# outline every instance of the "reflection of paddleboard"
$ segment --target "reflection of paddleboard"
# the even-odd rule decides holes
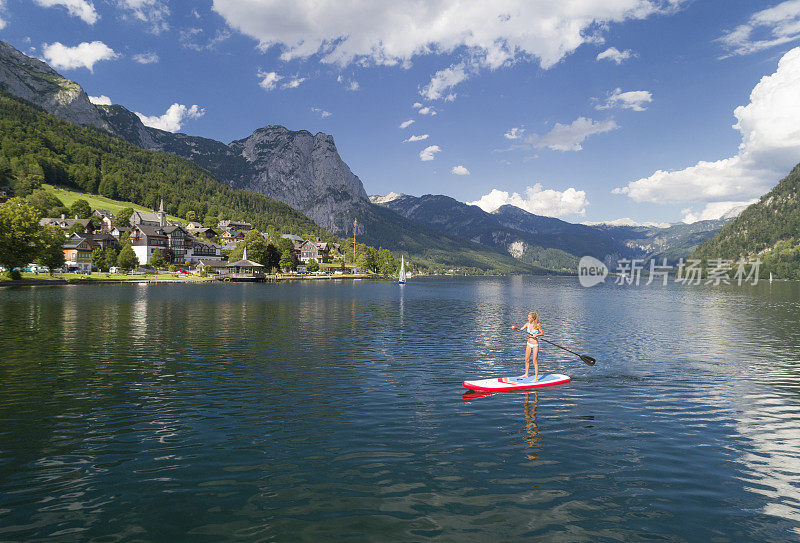
[[[534,376],[529,376],[528,378],[514,377],[508,377],[487,379],[472,381],[463,381],[463,386],[471,390],[493,392],[520,390],[543,387],[567,383],[571,380],[568,376],[560,374],[546,374],[539,377],[538,381],[534,381]]]

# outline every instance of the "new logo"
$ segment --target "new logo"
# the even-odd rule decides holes
[[[580,259],[578,267],[578,275],[580,283],[583,287],[591,287],[604,281],[608,273],[608,268],[603,262],[591,256],[585,256]]]

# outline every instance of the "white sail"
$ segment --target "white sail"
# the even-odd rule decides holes
[[[404,258],[405,257],[401,256],[401,266],[399,274],[398,283],[405,283],[406,281],[406,276],[404,264]]]

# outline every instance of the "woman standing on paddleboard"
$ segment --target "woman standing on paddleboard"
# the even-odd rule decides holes
[[[532,335],[528,336],[525,354],[525,373],[523,377],[527,378],[529,374],[529,363],[532,356],[534,368],[534,381],[538,381],[538,340],[536,339],[544,334],[537,314],[533,312],[528,314],[528,322],[520,328],[512,326],[513,329],[519,332],[526,332]]]

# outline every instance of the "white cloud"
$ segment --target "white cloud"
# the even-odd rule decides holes
[[[674,171],[658,170],[650,176],[629,183],[624,187],[614,189],[613,193],[626,195],[638,202],[674,203],[683,202],[743,202],[763,194],[796,164],[800,155],[800,101],[797,96],[800,85],[800,46],[786,53],[779,61],[777,71],[771,75],[763,77],[750,93],[750,103],[733,110],[738,123],[732,126],[741,133],[742,139],[736,154],[728,158],[710,162],[702,161],[685,169]]]
[[[616,88],[612,93],[608,95],[605,102],[596,106],[596,109],[603,110],[615,108],[628,109],[640,112],[646,110],[646,104],[652,103],[652,94],[647,91],[635,91],[621,92],[621,88]]]
[[[409,120],[402,122],[399,126],[400,129],[404,129],[406,128],[415,122],[414,120],[410,119]]]
[[[194,27],[190,27],[179,31],[179,40],[182,47],[196,51],[201,51],[212,50],[220,43],[228,39],[232,35],[229,31],[222,29],[217,31],[214,37],[204,42],[204,31],[200,28]]]
[[[306,78],[296,77],[295,77],[280,86],[283,89],[297,88],[300,84],[306,80]]]
[[[456,166],[455,166],[451,169],[451,173],[457,175],[469,175],[470,173],[468,169],[462,165],[458,165]]]
[[[505,138],[515,140],[513,139],[518,139],[522,137],[526,129],[517,127],[513,127],[506,133],[504,135]]]
[[[317,107],[312,107],[311,110],[312,112],[317,113],[319,114],[322,119],[330,117],[332,113]]]
[[[487,212],[492,212],[504,205],[512,205],[534,214],[555,217],[562,217],[572,215],[585,215],[586,208],[589,204],[585,191],[570,187],[564,191],[549,189],[545,190],[539,182],[532,187],[527,187],[523,196],[518,193],[509,194],[508,192],[495,189],[474,202],[468,202],[469,205],[475,205]]]
[[[68,14],[79,18],[88,24],[92,25],[100,18],[91,1],[83,0],[35,0],[35,3],[43,7],[50,7],[61,6],[67,9]]]
[[[0,0],[0,14],[2,14],[5,10],[5,0]],[[1,30],[6,26],[7,22],[1,17],[0,18],[0,30]]]
[[[441,151],[440,147],[436,145],[431,145],[422,150],[419,155],[421,161],[431,161],[435,159],[435,154]]]
[[[703,220],[710,220],[722,218],[731,218],[735,217],[748,206],[758,201],[758,198],[745,201],[724,201],[707,203],[701,212],[696,212],[691,208],[687,208],[682,210],[683,217],[682,222],[689,224]]]
[[[800,38],[800,0],[788,0],[770,8],[754,13],[746,23],[726,32],[723,36],[717,39],[729,52],[723,58],[738,55],[745,55],[794,41]]]
[[[589,226],[605,225],[612,226],[647,227],[667,228],[671,226],[671,224],[667,222],[662,222],[646,221],[640,222],[627,217],[604,221],[584,221],[580,223]]]
[[[554,2],[550,0],[509,0],[502,2],[486,2],[482,0],[444,0],[423,3],[413,0],[396,0],[392,2],[345,3],[334,0],[297,0],[293,2],[246,0],[213,0],[213,9],[226,20],[229,26],[255,39],[263,50],[276,46],[281,48],[281,59],[288,60],[319,55],[322,63],[393,65],[407,66],[416,55],[447,54],[459,49],[465,50],[483,66],[494,69],[519,59],[537,61],[546,70],[585,43],[598,41],[598,33],[612,23],[644,18],[680,7],[686,0],[583,0],[579,2]]]
[[[417,135],[413,135],[408,138],[408,139],[404,140],[404,142],[412,142],[421,141],[426,139],[430,136],[427,134],[423,134],[418,136]]]
[[[428,115],[433,116],[437,114],[437,113],[433,107],[427,106],[418,109],[418,113],[422,115]]]
[[[150,26],[150,31],[157,34],[169,29],[169,25],[167,21],[170,11],[165,1],[157,0],[117,0],[117,4],[126,14],[134,19]]]
[[[157,53],[153,52],[142,53],[133,55],[133,60],[138,63],[143,64],[147,64],[156,63],[159,61],[159,57]]]
[[[578,151],[582,149],[582,142],[591,135],[608,132],[620,128],[614,120],[596,121],[589,118],[580,117],[568,125],[558,123],[547,133],[543,135],[533,134],[525,140],[537,148],[547,148],[560,151]]]
[[[417,109],[423,108],[422,107],[423,105],[419,102],[414,102],[416,103],[412,104],[412,108]]]
[[[619,65],[626,60],[638,56],[631,50],[619,51],[616,47],[611,47],[597,55],[596,60],[609,60]]]
[[[182,104],[174,103],[167,109],[166,113],[160,116],[147,116],[137,112],[135,113],[145,125],[150,127],[159,129],[174,133],[180,130],[184,121],[201,117],[205,114],[205,109],[201,108],[196,105],[189,107]]]
[[[109,97],[105,95],[100,96],[89,96],[89,99],[92,104],[99,105],[105,105],[109,106],[113,104]]]
[[[274,90],[276,88],[277,82],[284,78],[275,72],[264,72],[260,70],[257,73],[257,77],[260,79],[259,84],[262,88],[268,91]]]
[[[94,64],[100,61],[115,59],[118,55],[109,47],[101,41],[93,41],[92,43],[84,42],[74,47],[69,47],[57,42],[50,44],[43,44],[43,54],[48,64],[55,69],[73,69],[82,67],[93,71]]]
[[[341,74],[337,78],[337,82],[343,84],[347,90],[352,91],[356,91],[360,89],[360,86],[358,82],[354,80],[346,80]]]
[[[434,100],[442,98],[443,94],[465,80],[469,77],[465,63],[462,62],[436,72],[427,85],[419,91],[420,95],[429,100]],[[452,101],[456,95],[447,95],[446,99],[452,96],[453,98],[447,101]]]

